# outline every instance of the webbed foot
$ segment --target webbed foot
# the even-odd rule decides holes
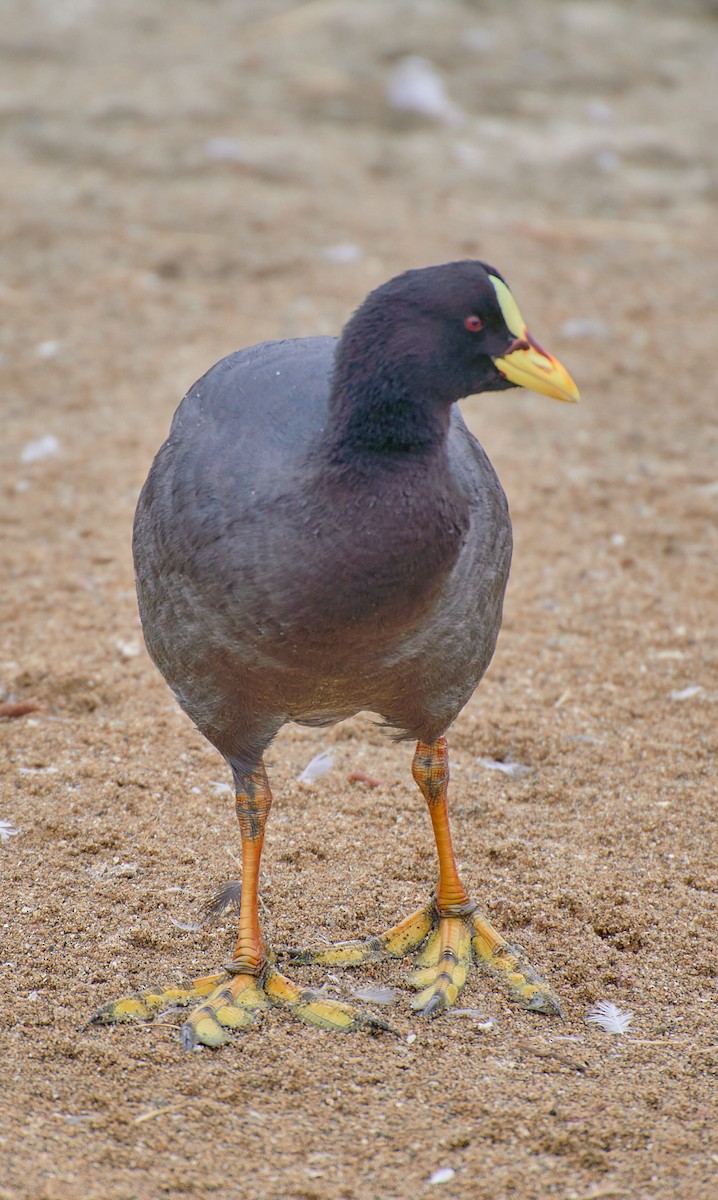
[[[361,1029],[390,1030],[384,1022],[345,1003],[324,997],[321,993],[300,987],[268,963],[258,974],[223,972],[196,979],[185,985],[159,989],[155,988],[103,1005],[92,1018],[92,1023],[108,1024],[150,1020],[164,1010],[197,1005],[182,1026],[182,1044],[184,1049],[192,1049],[195,1045],[219,1046],[227,1040],[226,1030],[243,1028],[252,1024],[258,1011],[274,1006],[284,1008],[305,1023],[324,1029],[347,1033]]]
[[[435,1016],[453,1005],[461,992],[472,964],[476,963],[505,985],[512,1000],[529,1010],[554,1015],[562,1015],[559,1000],[527,960],[522,948],[505,940],[477,910],[468,905],[468,912],[441,914],[435,902],[431,902],[379,936],[360,941],[348,941],[325,947],[279,951],[292,962],[335,967],[351,967],[382,960],[402,958],[418,950],[415,967],[407,981],[419,992],[410,1005],[425,1016]]]

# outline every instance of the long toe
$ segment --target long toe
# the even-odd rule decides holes
[[[166,1009],[189,1006],[205,996],[209,995],[225,977],[224,972],[218,972],[211,975],[197,978],[187,983],[168,987],[148,988],[141,992],[106,1003],[100,1007],[90,1020],[90,1024],[111,1024],[150,1020],[158,1013]]]
[[[419,990],[418,995],[411,1000],[411,1007],[428,1017],[437,1015],[454,1004],[464,985],[471,965],[471,932],[464,918],[454,917],[440,918],[438,929],[434,930],[417,960],[416,968],[409,977],[409,983]]]
[[[363,940],[341,942],[328,946],[317,946],[304,949],[283,949],[277,952],[279,957],[285,957],[296,964],[310,964],[334,967],[351,967],[388,959],[399,959],[416,950],[424,943],[436,922],[436,913],[434,903],[430,902],[410,915],[399,923],[377,936]]]
[[[348,1004],[330,999],[311,989],[303,989],[274,968],[269,968],[264,985],[269,999],[274,1003],[288,1010],[305,1023],[327,1030],[348,1033],[361,1030],[394,1032],[387,1023]]]
[[[527,1010],[548,1015],[563,1016],[558,998],[549,986],[539,975],[528,960],[522,947],[506,941],[477,910],[469,919],[472,931],[472,945],[476,961],[490,974],[505,985],[512,1000]]]

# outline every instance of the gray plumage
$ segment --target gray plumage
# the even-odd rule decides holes
[[[367,709],[407,736],[431,743],[445,731],[470,697],[491,660],[499,630],[511,554],[511,529],[506,499],[490,462],[453,402],[460,394],[508,386],[487,357],[512,343],[479,264],[450,264],[468,269],[441,294],[442,276],[434,281],[438,311],[409,279],[407,300],[379,289],[358,312],[340,340],[328,337],[271,342],[236,352],[215,365],[184,397],[139,498],[133,541],[140,612],[148,650],[184,710],[231,764],[238,783],[245,780],[278,729],[288,721],[322,726]],[[492,305],[487,325],[488,349],[474,362],[456,364],[465,350],[443,327],[467,306],[466,290],[480,285],[481,303]],[[397,435],[385,432],[384,411],[395,402]],[[370,392],[366,419],[357,431],[354,416]],[[364,337],[371,339],[359,363]]]

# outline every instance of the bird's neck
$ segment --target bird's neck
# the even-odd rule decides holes
[[[352,329],[348,338],[346,331],[337,353],[329,405],[330,422],[327,431],[328,449],[337,460],[350,460],[353,456],[442,455],[449,427],[451,404],[436,399],[436,382],[424,365],[413,354],[400,355],[390,336],[374,340],[373,355],[367,356],[362,346],[360,353],[353,353],[359,332]]]
[[[332,418],[328,436],[334,457],[345,459],[360,455],[413,456],[433,456],[444,447],[449,421],[449,409],[438,411],[418,402],[415,394],[400,394],[394,386],[383,388],[343,391],[340,401],[332,409]]]

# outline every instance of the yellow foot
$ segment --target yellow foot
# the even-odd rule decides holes
[[[506,986],[512,999],[528,1010],[562,1016],[558,999],[526,959],[522,948],[506,941],[477,910],[465,915],[440,915],[433,901],[383,934],[363,941],[344,942],[328,947],[315,947],[304,950],[285,950],[281,952],[295,962],[337,967],[349,967],[391,958],[400,958],[422,948],[408,982],[420,992],[412,1001],[412,1006],[426,1016],[435,1016],[454,1004],[463,987],[471,964],[475,961]]]
[[[198,1044],[217,1046],[226,1041],[226,1029],[235,1029],[251,1025],[257,1011],[272,1006],[283,1007],[304,1022],[324,1029],[347,1033],[363,1028],[370,1030],[390,1030],[385,1023],[346,1004],[326,998],[311,990],[301,988],[268,964],[258,976],[225,972],[199,978],[186,985],[148,991],[105,1004],[92,1018],[92,1022],[105,1024],[149,1020],[162,1010],[197,1004],[182,1028],[182,1044],[184,1049],[191,1049]]]
[[[559,1000],[548,984],[543,981],[525,956],[525,952],[520,945],[507,942],[476,909],[467,922],[471,928],[473,950],[476,961],[507,987],[512,1000],[529,1010],[549,1015],[563,1016]]]
[[[411,1007],[425,1016],[434,1016],[453,1005],[464,986],[472,960],[471,932],[465,919],[460,917],[439,918],[437,927],[433,928],[416,962],[416,967],[409,977],[408,983],[419,991],[411,1002]]]
[[[295,963],[348,967],[395,958],[404,957],[422,945],[434,926],[437,918],[434,903],[430,902],[381,935],[364,940],[342,942],[326,947],[317,946],[304,949],[285,948],[278,951],[279,955],[288,958]]]

